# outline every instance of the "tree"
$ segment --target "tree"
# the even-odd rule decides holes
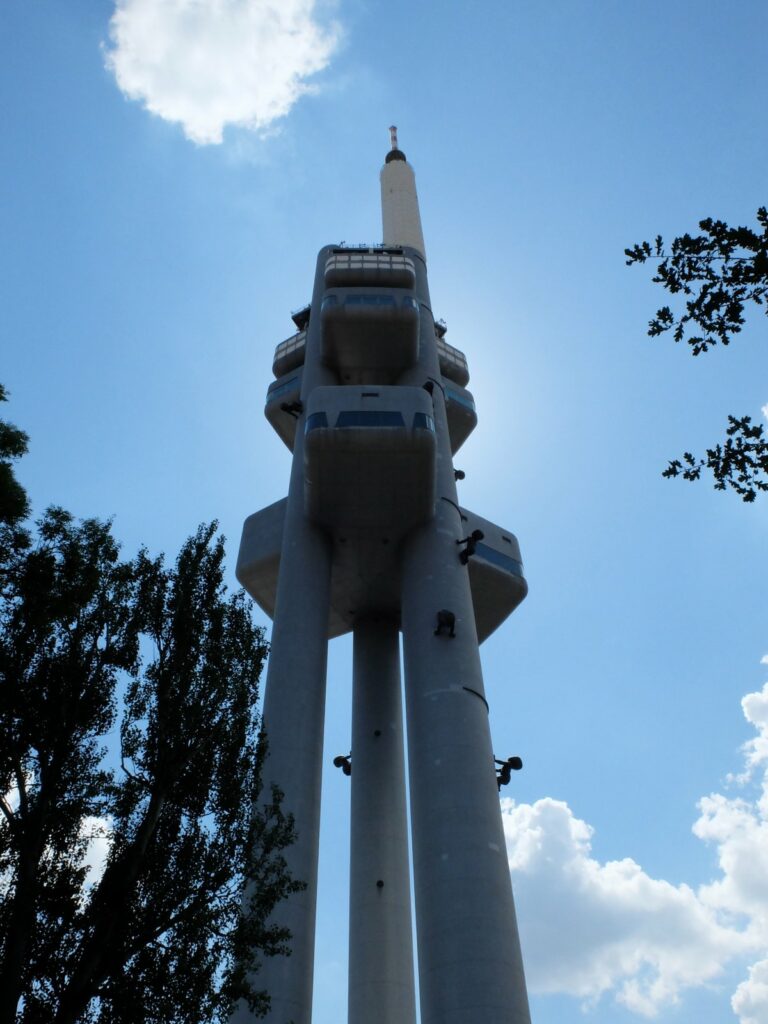
[[[22,520],[28,515],[29,507],[26,493],[15,477],[12,463],[26,453],[29,439],[25,433],[6,421],[0,420],[0,524],[13,524]],[[0,383],[0,402],[7,401],[8,397],[6,389]]]
[[[0,1024],[161,1024],[224,1021],[234,1000],[245,997],[257,1015],[265,1013],[269,998],[250,982],[262,956],[288,953],[288,934],[267,922],[275,903],[303,886],[289,878],[281,852],[292,839],[292,821],[282,815],[276,790],[254,815],[264,746],[257,741],[257,684],[266,649],[262,630],[253,625],[243,592],[227,596],[223,583],[224,539],[215,536],[215,524],[202,527],[184,544],[172,569],[143,550],[133,561],[122,561],[110,525],[91,520],[79,522],[55,507],[44,514],[35,533],[4,523],[0,548]],[[87,857],[95,835],[109,846],[101,879],[90,883]],[[250,914],[241,913],[241,892],[248,883]]]
[[[661,307],[649,323],[648,334],[653,337],[671,331],[675,342],[686,341],[695,357],[718,344],[727,346],[745,323],[745,308],[751,304],[768,309],[768,210],[764,206],[757,211],[758,230],[736,227],[708,218],[699,223],[701,234],[694,236],[687,234],[673,239],[669,253],[665,249],[662,237],[658,235],[653,245],[646,241],[625,250],[628,266],[653,259],[660,260],[652,281],[661,284],[670,294],[686,296],[684,310],[676,316],[668,306]],[[707,451],[704,459],[686,451],[681,459],[671,460],[663,476],[697,480],[705,468],[712,471],[717,489],[733,488],[745,502],[754,501],[758,491],[768,491],[768,441],[762,424],[753,423],[750,416],[730,417],[725,440]]]

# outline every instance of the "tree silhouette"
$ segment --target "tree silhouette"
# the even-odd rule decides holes
[[[745,311],[748,306],[768,307],[768,210],[762,206],[757,213],[757,230],[746,227],[731,227],[725,222],[708,218],[699,223],[701,234],[675,237],[668,252],[660,235],[652,245],[646,241],[625,250],[627,265],[642,264],[650,260],[659,261],[652,280],[673,295],[684,296],[683,308],[676,315],[669,306],[660,307],[649,323],[648,334],[654,337],[671,331],[675,342],[687,343],[696,357],[718,344],[728,346],[745,322]],[[704,458],[686,451],[680,459],[671,460],[663,476],[699,480],[704,469],[712,470],[716,489],[732,488],[746,502],[755,501],[758,491],[768,491],[768,441],[762,424],[753,423],[751,416],[729,416],[725,440],[706,450]]]
[[[303,886],[289,878],[281,852],[292,839],[292,822],[281,814],[279,792],[259,797],[262,750],[258,734],[258,681],[266,651],[263,631],[254,625],[243,592],[227,595],[223,582],[224,543],[213,524],[202,526],[184,543],[173,567],[143,551],[130,561],[122,560],[110,524],[74,518],[52,507],[33,530],[15,520],[0,527],[0,1024],[157,1024],[225,1021],[235,1000],[245,998],[257,1016],[265,1014],[269,997],[257,987],[260,957],[288,953],[288,933],[268,923],[274,904]],[[95,881],[88,870],[95,837],[105,848],[104,870]],[[241,912],[241,892],[248,885],[249,914]]]

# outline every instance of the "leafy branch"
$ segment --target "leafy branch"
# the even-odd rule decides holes
[[[626,265],[642,264],[651,259],[661,259],[652,281],[662,285],[669,293],[686,295],[685,312],[675,315],[669,306],[662,306],[649,323],[648,334],[653,337],[672,331],[675,342],[685,341],[691,347],[693,355],[698,355],[719,343],[727,346],[745,323],[745,307],[750,303],[763,307],[768,297],[768,210],[762,206],[757,213],[757,220],[762,230],[758,232],[746,227],[730,227],[723,221],[706,218],[699,223],[702,235],[685,234],[672,240],[668,254],[660,234],[652,244],[646,241],[625,249]],[[686,334],[690,327],[699,328],[699,333]]]
[[[699,222],[700,235],[685,234],[673,239],[668,251],[660,234],[652,243],[645,241],[625,249],[626,265],[643,264],[650,260],[660,260],[652,280],[671,294],[684,296],[684,307],[675,314],[667,304],[658,309],[648,326],[648,336],[656,337],[671,331],[676,344],[684,340],[696,357],[718,344],[727,346],[745,324],[747,306],[763,307],[768,315],[768,209],[761,207],[757,212],[757,231],[747,227],[731,227],[723,221],[707,218]],[[745,502],[754,502],[759,492],[768,491],[768,441],[762,425],[753,423],[750,416],[730,417],[725,440],[708,449],[704,459],[687,452],[679,459],[671,460],[662,475],[667,478],[679,477],[690,481],[699,480],[704,469],[711,470],[717,490],[733,489]]]
[[[706,457],[697,459],[692,453],[686,452],[681,459],[672,460],[662,475],[667,478],[681,476],[688,481],[699,480],[703,469],[710,469],[715,479],[715,489],[724,490],[729,486],[739,494],[744,502],[750,503],[754,501],[759,491],[768,491],[768,440],[765,436],[763,425],[753,423],[748,415],[739,419],[729,415],[729,426],[726,432],[727,440],[706,451]]]

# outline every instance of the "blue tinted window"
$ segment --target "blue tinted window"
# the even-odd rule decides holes
[[[414,429],[426,429],[430,431],[434,431],[434,421],[430,415],[423,413],[417,413],[414,415],[413,426]]]
[[[460,405],[470,410],[474,413],[475,411],[475,403],[468,395],[459,393],[452,389],[445,387],[445,394],[447,401],[454,401]]]
[[[394,411],[346,411],[339,414],[335,424],[336,428],[359,427],[405,427],[404,421],[401,413]]]
[[[321,307],[321,311],[338,304],[338,300],[337,296],[333,295],[328,295],[322,300]]]
[[[318,412],[308,415],[305,426],[305,434],[317,428],[328,428],[327,417],[326,412]]]
[[[298,386],[298,377],[295,376],[282,383],[279,381],[274,382],[268,389],[267,398],[269,402],[291,390],[295,390]]]
[[[523,576],[523,567],[521,562],[507,555],[500,552],[481,542],[476,544],[476,556],[501,568],[508,572],[521,577]]]
[[[366,294],[361,295],[350,295],[345,298],[345,306],[352,305],[391,306],[395,306],[395,300],[393,296],[389,294],[374,295]]]

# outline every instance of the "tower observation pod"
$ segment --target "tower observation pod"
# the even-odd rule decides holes
[[[520,761],[511,757],[496,774],[478,645],[518,606],[528,592],[515,535],[460,506],[452,457],[477,423],[466,358],[445,340],[445,326],[433,318],[415,179],[394,130],[381,177],[384,244],[369,248],[325,245],[318,254],[311,303],[293,316],[297,332],[277,346],[264,414],[293,455],[288,496],[246,519],[238,558],[237,577],[274,623],[262,716],[269,749],[262,776],[266,793],[274,783],[284,794],[283,809],[294,816],[297,839],[284,853],[290,872],[307,887],[277,905],[273,922],[290,930],[291,956],[266,958],[254,984],[270,995],[269,1024],[311,1024],[321,773],[332,759],[323,755],[327,643],[332,637],[353,633],[353,701],[351,754],[334,760],[351,779],[351,833],[348,1024],[416,1024],[409,849],[412,853],[421,1023],[426,1024],[531,1024],[499,803],[499,788]],[[404,714],[407,722],[410,834],[406,812]],[[232,1024],[252,1022],[243,1002],[233,1013]]]

